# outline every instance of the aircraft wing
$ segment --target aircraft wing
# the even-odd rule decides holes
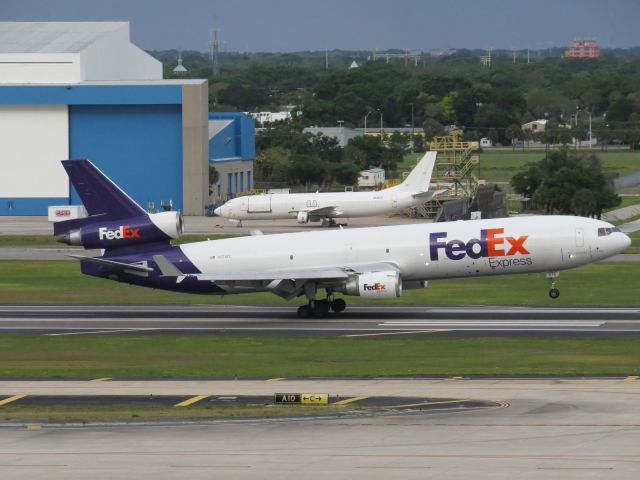
[[[182,275],[178,276],[178,282],[188,277],[215,282],[234,281],[249,281],[256,280],[260,281],[269,280],[312,280],[317,279],[321,280],[334,279],[343,279],[348,277],[349,273],[342,268],[334,267],[328,267],[324,268],[314,268],[266,271],[256,272],[219,272],[211,274],[204,274]]]
[[[301,280],[305,281],[322,280],[338,280],[345,279],[354,274],[369,273],[378,271],[399,270],[397,266],[391,263],[382,262],[375,264],[360,264],[348,265],[337,267],[327,267],[265,271],[257,272],[218,272],[210,274],[200,274],[182,275],[178,276],[178,281],[187,278],[195,278],[199,280],[206,280],[214,282],[237,281],[246,281]]]
[[[296,213],[300,211],[306,212],[311,216],[324,216],[329,217],[342,215],[342,212],[338,211],[335,206],[329,206],[325,207],[321,207],[313,209],[314,208],[307,209],[293,210],[288,213]]]

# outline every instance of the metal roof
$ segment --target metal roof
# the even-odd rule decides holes
[[[128,22],[0,22],[0,53],[12,53],[16,54],[33,53],[78,53],[85,49],[101,37],[106,34],[128,25]]]

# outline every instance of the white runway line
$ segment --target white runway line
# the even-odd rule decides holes
[[[341,335],[343,337],[361,337],[370,336],[393,335],[411,334],[424,333],[437,333],[449,331],[444,329],[434,329],[430,330],[419,330],[403,331],[399,331],[376,333],[354,334]]]
[[[599,327],[606,323],[606,321],[557,321],[551,320],[529,321],[508,320],[502,321],[476,321],[438,320],[430,321],[427,320],[423,321],[389,321],[378,324],[379,326],[386,327],[395,326],[414,327],[425,326],[423,327],[444,326],[462,326],[466,327],[470,326],[477,327],[504,327],[508,326],[513,327]]]
[[[48,333],[43,335],[48,336],[53,336],[76,335],[82,335],[112,333],[126,332],[143,331],[148,331],[159,330],[154,328],[130,328],[128,329],[122,329],[100,330],[80,331],[60,333]]]

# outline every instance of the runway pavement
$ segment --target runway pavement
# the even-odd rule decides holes
[[[257,395],[279,391],[323,391],[344,395],[395,395],[495,401],[507,408],[393,416],[292,420],[215,421],[181,425],[139,426],[108,425],[70,428],[33,425],[29,427],[0,429],[0,468],[3,478],[39,479],[132,478],[147,479],[180,478],[379,479],[393,478],[504,479],[636,479],[640,465],[640,381],[635,377],[612,379],[493,379],[471,380],[437,379],[398,379],[281,381],[133,382],[30,382],[31,389],[65,391],[91,389],[101,392],[138,391],[178,395],[195,393],[224,395],[245,394]],[[0,391],[10,385],[0,381]],[[24,382],[11,388],[29,387]]]
[[[540,335],[640,336],[640,307],[568,307],[466,306],[388,305],[350,305],[342,314],[333,314],[321,319],[297,319],[295,305],[271,306],[217,306],[213,305],[151,306],[0,306],[0,335],[16,334],[67,335],[260,335],[365,337],[399,335],[427,336],[438,335],[487,335],[496,336]]]

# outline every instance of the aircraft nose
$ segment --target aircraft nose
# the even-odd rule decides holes
[[[222,216],[222,207],[218,207],[214,209],[214,214],[218,216]]]
[[[622,240],[623,246],[621,250],[625,250],[631,246],[632,242],[631,238],[627,235],[623,233],[621,234],[623,238]]]

